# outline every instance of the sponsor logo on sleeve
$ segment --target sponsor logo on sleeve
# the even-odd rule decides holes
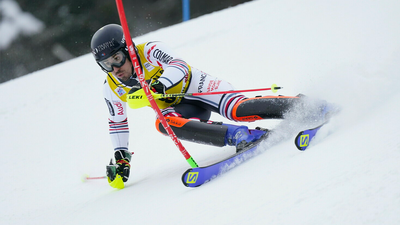
[[[207,92],[211,92],[217,89],[218,89],[219,86],[221,82],[221,80],[211,80],[208,86],[207,91]]]
[[[126,92],[122,87],[117,87],[115,90],[116,93],[120,96],[124,95]]]
[[[149,70],[149,72],[153,70],[154,68],[149,62],[145,62],[144,64],[144,68],[145,67],[148,72]]]
[[[124,115],[124,109],[121,102],[115,101],[112,103],[117,107],[118,113],[118,115]]]
[[[111,103],[109,100],[105,99],[107,105],[109,110],[109,112],[111,116],[115,116],[115,112]]]
[[[172,57],[166,53],[162,51],[159,49],[155,49],[153,52],[153,57],[157,59],[159,61],[165,64],[167,64],[174,58]]]
[[[203,92],[202,89],[204,85],[205,79],[207,75],[203,73],[202,72],[200,79],[200,81],[198,87],[198,93],[202,93]]]

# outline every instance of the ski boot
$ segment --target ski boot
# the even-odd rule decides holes
[[[255,129],[250,129],[249,130],[247,126],[239,126],[227,124],[223,124],[223,125],[228,127],[225,138],[225,144],[228,145],[232,146],[236,146],[236,152],[239,152],[252,143],[259,139],[263,136],[267,134],[268,130],[259,128]]]
[[[175,117],[167,117],[166,120],[179,139],[204,144],[221,147],[228,145],[231,146],[236,146],[237,152],[238,152],[263,136],[269,130],[258,128],[260,129],[250,129],[246,126],[241,126],[226,124],[219,122],[214,122],[210,121],[204,122],[194,121],[183,118]],[[158,119],[156,122],[156,127],[160,133],[168,135]]]

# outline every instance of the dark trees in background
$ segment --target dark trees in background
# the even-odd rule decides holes
[[[119,23],[119,19],[116,7],[115,1],[111,0],[71,0],[67,1],[57,0],[16,0],[22,11],[30,13],[45,24],[45,28],[41,33],[30,36],[20,36],[7,48],[0,51],[0,82],[4,82],[11,79],[30,73],[90,52],[90,42],[92,34],[105,24],[114,23]],[[151,31],[178,23],[182,22],[182,0],[124,0],[124,5],[127,18],[133,37],[142,35]],[[191,18],[195,18],[199,16],[239,4],[251,0],[191,0]],[[0,13],[0,20],[3,19]]]

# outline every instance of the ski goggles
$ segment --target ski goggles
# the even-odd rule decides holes
[[[126,57],[124,53],[121,50],[109,57],[108,58],[98,62],[101,67],[108,72],[112,72],[113,71],[113,67],[120,67],[125,64],[126,58]]]

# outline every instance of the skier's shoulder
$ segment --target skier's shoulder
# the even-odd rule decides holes
[[[144,53],[148,53],[154,51],[170,51],[170,47],[165,43],[161,41],[149,41],[136,45],[137,49],[138,47],[139,52],[140,50],[144,52]]]
[[[145,42],[141,44],[144,45],[146,47],[151,47],[159,45],[164,45],[166,44],[161,41],[147,41],[149,42]]]
[[[110,80],[111,82],[110,77],[108,73],[107,76],[104,80],[103,85],[103,89],[111,88],[110,87],[111,84]]]
[[[114,99],[114,100],[118,99],[122,101],[126,100],[124,99],[125,95],[129,92],[129,88],[124,86],[122,86],[120,85],[120,81],[116,79],[116,78],[109,74],[105,80],[103,86],[103,94],[105,98],[110,99]]]
[[[109,89],[110,87],[109,82],[107,78],[105,78],[103,84],[103,90]]]
[[[111,88],[109,79],[106,78],[104,81],[103,86],[103,94],[105,98],[111,98],[110,94],[114,94]]]
[[[155,44],[159,42],[157,41],[149,41],[147,42],[143,42],[135,45],[138,50],[144,51],[144,49],[148,49],[155,45]]]

